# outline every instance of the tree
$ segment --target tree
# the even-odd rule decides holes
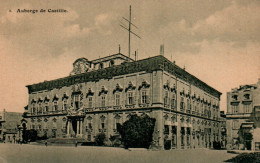
[[[121,136],[121,140],[125,148],[133,147],[144,148],[149,148],[150,145],[153,139],[153,135],[155,123],[156,120],[153,118],[151,118],[148,116],[147,115],[140,117],[136,115],[132,115],[130,118],[130,119],[123,123],[123,125],[119,127],[119,132]]]
[[[37,140],[37,131],[33,129],[29,130],[24,130],[23,137],[23,141],[26,142],[33,142]]]
[[[103,146],[106,138],[106,135],[104,133],[100,133],[96,135],[95,140],[96,144],[99,146]]]

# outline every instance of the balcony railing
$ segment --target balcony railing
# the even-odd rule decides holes
[[[54,111],[43,112],[33,113],[27,113],[27,116],[37,116],[40,115],[38,116],[43,115],[60,114],[65,114],[68,112],[65,110],[58,110]]]

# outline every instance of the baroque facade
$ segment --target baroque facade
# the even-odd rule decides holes
[[[219,102],[221,93],[162,56],[157,56],[141,60],[135,61],[127,57],[120,53],[110,56],[90,61],[85,58],[80,58],[73,63],[73,70],[68,77],[40,83],[27,86],[29,94],[29,100],[25,118],[27,122],[27,128],[34,129],[38,131],[39,136],[45,135],[48,137],[80,137],[85,139],[86,141],[93,142],[96,135],[101,132],[105,133],[107,138],[111,136],[118,135],[117,126],[127,120],[131,114],[146,115],[156,119],[155,129],[153,137],[154,144],[159,147],[163,147],[166,140],[172,141],[172,148],[194,148],[213,147],[213,141],[220,141],[220,119]]]
[[[248,85],[243,85],[238,88],[234,88],[229,92],[227,92],[227,112],[226,116],[227,120],[226,124],[227,126],[227,147],[230,148],[240,148],[239,145],[241,143],[241,139],[239,142],[239,133],[243,130],[249,130],[247,131],[253,133],[254,128],[259,128],[260,126],[260,78],[257,83]],[[254,148],[255,146],[254,141],[252,141],[252,147]],[[255,138],[256,140],[256,136],[255,134]]]

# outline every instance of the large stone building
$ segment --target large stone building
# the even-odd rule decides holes
[[[221,93],[162,56],[157,56],[141,60],[135,61],[127,57],[120,53],[110,56],[90,61],[85,58],[77,59],[73,64],[74,68],[68,77],[26,86],[29,92],[29,98],[26,118],[27,124],[27,128],[36,129],[39,135],[46,135],[49,137],[81,137],[88,141],[94,141],[94,137],[99,133],[104,132],[108,138],[113,135],[118,135],[117,125],[125,122],[131,114],[146,115],[156,119],[156,123],[153,137],[155,146],[163,147],[166,140],[172,141],[172,148],[191,148],[212,147],[214,141],[220,140],[219,102]]]
[[[243,85],[238,88],[235,88],[230,91],[232,92],[227,92],[227,116],[226,114],[227,122],[227,133],[228,137],[227,142],[227,147],[230,148],[239,148],[239,143],[240,145],[241,141],[239,138],[239,131],[244,130],[248,130],[248,128],[251,133],[253,133],[254,128],[259,128],[260,126],[259,119],[260,121],[260,78],[257,84]],[[255,138],[256,140],[256,136],[255,134]],[[255,146],[253,143],[253,147]]]
[[[20,137],[20,130],[19,125],[20,127],[22,117],[22,113],[14,112],[8,112],[4,109],[1,113],[0,111],[0,140],[6,142],[11,142],[9,143],[16,142]]]

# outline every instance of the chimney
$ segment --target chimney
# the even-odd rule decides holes
[[[160,55],[163,55],[164,57],[164,45],[162,45],[164,44],[160,45]]]

